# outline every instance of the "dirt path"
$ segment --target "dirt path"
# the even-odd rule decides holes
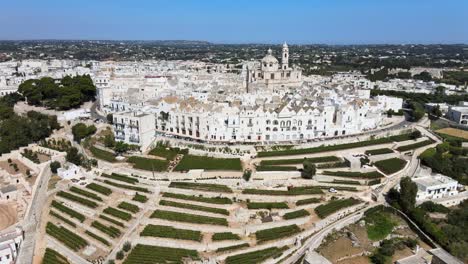
[[[16,205],[15,205],[11,203],[7,204],[0,204],[0,230],[2,230],[14,224],[17,220],[17,216]]]

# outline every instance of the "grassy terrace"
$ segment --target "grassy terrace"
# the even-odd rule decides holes
[[[210,217],[206,216],[191,214],[182,213],[170,211],[160,210],[155,210],[149,218],[157,218],[171,221],[191,223],[199,224],[216,225],[228,226],[228,221],[224,218]]]
[[[262,166],[257,166],[256,169],[258,171],[297,171],[298,169],[296,167],[292,166],[266,166],[260,165]]]
[[[42,264],[70,264],[70,263],[67,259],[67,258],[60,254],[56,251],[52,249],[48,248],[46,248],[44,256],[42,262]]]
[[[225,209],[209,207],[196,205],[186,203],[182,203],[165,200],[160,200],[159,204],[165,206],[175,207],[178,208],[182,208],[199,211],[207,212],[211,213],[224,215],[228,216],[230,212]]]
[[[406,133],[404,134],[392,136],[389,138],[393,141],[398,142],[410,140],[414,140],[420,137],[413,137],[415,136],[411,133]]]
[[[388,175],[390,175],[399,171],[403,169],[406,165],[407,161],[397,158],[390,158],[392,159],[381,160],[374,163],[375,166],[381,171]]]
[[[69,225],[72,227],[76,227],[76,224],[67,218],[66,218],[54,211],[50,210],[49,214]]]
[[[356,187],[344,186],[315,186],[318,188],[327,190],[331,188],[336,189],[334,190],[349,191],[356,192],[357,190],[357,188]]]
[[[70,191],[81,195],[94,200],[99,201],[103,201],[101,197],[94,193],[78,188],[74,186],[73,185],[70,189]]]
[[[358,178],[373,179],[385,177],[381,173],[377,171],[373,171],[364,173],[359,172],[341,171],[323,171],[322,174],[324,175],[337,176],[341,177]]]
[[[221,233],[217,233],[213,234],[212,239],[214,241],[234,240],[240,240],[240,239],[239,235],[235,234],[231,232],[223,232]]]
[[[306,195],[322,194],[324,192],[318,188],[314,186],[305,186],[303,187],[295,187],[291,188],[288,190],[277,190],[255,189],[244,189],[242,193],[244,194],[259,195],[263,195],[280,196],[284,195],[285,196]]]
[[[119,237],[121,233],[119,229],[112,226],[107,226],[97,221],[93,221],[91,225],[93,227],[104,233],[109,236],[113,238]]]
[[[148,201],[148,197],[144,195],[142,195],[138,193],[136,193],[134,197],[133,196],[132,200],[135,201],[142,203],[146,203]]]
[[[398,222],[393,220],[392,214],[384,210],[381,206],[377,206],[365,212],[365,219],[367,232],[369,240],[377,241],[381,240],[387,237],[392,231],[394,227],[398,225]]]
[[[339,180],[335,179],[330,183],[336,184],[340,184],[355,185],[360,185],[360,182],[359,181],[347,180]]]
[[[90,150],[93,156],[98,159],[110,162],[116,162],[115,155],[111,152],[110,152],[91,146],[89,150]]]
[[[222,197],[210,197],[196,196],[180,194],[172,193],[163,193],[162,197],[172,198],[176,199],[193,201],[205,203],[218,204],[232,204],[232,200],[228,198]]]
[[[232,191],[229,187],[225,185],[215,184],[202,183],[186,182],[171,182],[169,185],[170,188],[174,188],[187,189],[202,191],[211,192],[215,192],[232,193]]]
[[[133,190],[135,191],[148,193],[150,192],[147,188],[130,185],[122,184],[117,183],[112,181],[106,180],[104,180],[104,183],[120,188],[124,189]]]
[[[113,173],[109,175],[109,174],[102,173],[101,176],[102,177],[108,178],[114,180],[123,182],[133,184],[135,184],[139,182],[137,178],[132,177],[124,175]]]
[[[247,205],[248,209],[287,209],[289,208],[287,204],[284,202],[248,202]]]
[[[268,248],[261,250],[245,253],[232,256],[229,256],[226,260],[225,264],[254,264],[261,263],[270,258],[273,257],[273,258],[281,256],[282,252],[286,249],[285,248],[271,247],[272,248]]]
[[[238,171],[242,170],[241,162],[239,158],[216,158],[204,156],[184,155],[183,159],[179,163],[175,169],[177,171],[187,171],[193,169],[216,170],[227,170]]]
[[[56,195],[72,201],[94,209],[95,208],[99,205],[95,202],[67,192],[61,191],[59,191]]]
[[[380,155],[385,154],[394,153],[394,151],[388,148],[380,148],[382,149],[366,150],[365,153],[367,155]]]
[[[123,220],[127,221],[131,220],[132,217],[131,214],[128,213],[111,207],[109,207],[105,209],[104,208],[103,213],[104,213],[115,217]]]
[[[107,246],[110,246],[111,245],[109,241],[102,237],[88,230],[86,230],[85,233],[89,236],[93,238],[98,241],[99,241]]]
[[[161,145],[156,147],[149,152],[149,155],[152,155],[160,157],[165,158],[168,160],[172,160],[179,154],[185,154],[189,153],[187,149],[173,148]]]
[[[202,241],[202,235],[200,231],[196,231],[183,229],[179,229],[168,226],[156,225],[147,225],[144,229],[140,234],[142,236],[159,237],[164,238],[168,238],[185,240]]]
[[[70,216],[70,217],[78,219],[80,222],[84,222],[85,218],[86,217],[82,214],[68,207],[63,205],[63,204],[56,201],[52,201],[51,206],[64,213]]]
[[[320,203],[321,201],[321,199],[319,198],[310,198],[306,199],[299,200],[296,202],[296,206],[306,205],[309,204]]]
[[[121,222],[113,219],[105,215],[101,215],[103,214],[99,215],[99,219],[100,218],[117,226],[124,227],[126,226]]]
[[[303,209],[299,210],[291,212],[284,214],[283,218],[286,220],[288,220],[302,217],[309,216],[310,214],[309,212]]]
[[[257,243],[261,243],[267,241],[274,240],[286,237],[288,237],[300,232],[302,230],[296,225],[287,225],[289,226],[285,226],[268,229],[260,230],[255,233],[257,239]]]
[[[222,247],[217,249],[216,252],[222,252],[235,250],[243,248],[249,247],[249,244],[247,243],[244,243],[240,244],[226,247]]]
[[[169,163],[169,161],[165,160],[152,159],[141,157],[133,156],[128,158],[127,162],[131,163],[133,164],[133,168],[150,171],[166,171]]]
[[[108,196],[113,193],[111,189],[101,185],[95,183],[91,183],[87,185],[86,184],[86,188],[90,189],[94,191],[102,194]]]
[[[293,155],[310,154],[323,152],[330,151],[341,150],[355,148],[369,146],[383,144],[392,142],[391,138],[379,138],[381,139],[367,140],[369,141],[356,142],[344,144],[324,146],[317,147],[311,148],[297,149],[293,149],[277,151],[263,152],[259,152],[257,156],[259,157],[263,157],[282,156]]]
[[[261,161],[260,165],[263,166],[285,165],[297,164],[301,164],[306,160],[307,160],[313,163],[317,163],[334,162],[340,161],[339,157],[333,156],[326,156],[322,157],[310,158],[304,159],[306,158],[300,159],[292,159],[272,160],[265,160]]]
[[[140,208],[136,205],[126,202],[121,202],[117,207],[126,211],[128,211],[132,213],[138,213],[140,210]]]
[[[419,148],[429,145],[434,143],[434,141],[430,140],[425,140],[420,142],[408,145],[401,146],[396,149],[397,150],[401,152],[402,152]]]
[[[356,199],[352,198],[347,198],[349,199],[336,200],[332,200],[325,204],[320,205],[314,209],[316,213],[320,218],[324,218],[344,208],[352,206],[360,203],[360,201]]]
[[[84,239],[73,232],[63,227],[59,227],[50,222],[48,222],[46,226],[46,233],[53,237],[64,244],[66,246],[75,251],[78,251],[88,245],[88,242]]]
[[[179,263],[183,263],[183,259],[199,260],[199,257],[197,251],[177,248],[172,248],[137,244],[131,251],[130,253],[123,263],[124,264],[141,264],[164,263],[172,263],[174,264]]]

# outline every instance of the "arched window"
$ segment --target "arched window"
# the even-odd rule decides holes
[[[283,127],[285,126],[285,122],[283,121],[281,121],[280,126]]]
[[[287,121],[286,125],[289,127],[290,125],[291,127],[291,121]]]
[[[274,132],[277,132],[278,130],[275,126],[273,129]]]
[[[312,125],[312,120],[309,119],[308,121],[308,125]]]
[[[271,130],[270,127],[266,127],[266,131],[270,131]]]
[[[274,120],[273,123],[273,125],[278,125],[278,121],[276,120]]]
[[[266,124],[269,125],[270,125],[271,121],[270,120],[266,120]]]

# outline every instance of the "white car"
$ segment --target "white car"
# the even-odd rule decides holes
[[[337,192],[334,188],[330,188],[329,191],[331,193],[337,193]]]

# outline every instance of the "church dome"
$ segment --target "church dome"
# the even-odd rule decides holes
[[[262,60],[263,63],[267,63],[268,64],[272,63],[274,64],[278,64],[278,60],[272,55],[272,50],[270,49],[269,48],[268,53]]]

